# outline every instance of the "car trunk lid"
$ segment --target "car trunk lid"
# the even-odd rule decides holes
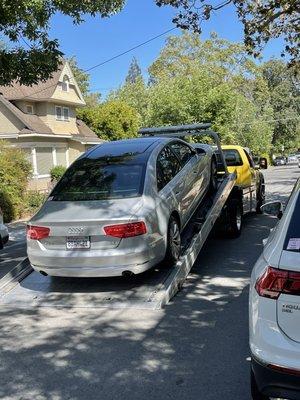
[[[143,203],[142,198],[128,198],[124,199],[97,201],[78,201],[74,202],[52,201],[47,201],[42,208],[32,219],[29,224],[33,226],[41,226],[50,228],[50,233],[48,237],[41,240],[41,244],[45,249],[52,250],[66,250],[68,244],[84,241],[82,243],[88,244],[87,248],[94,250],[109,249],[116,248],[122,239],[106,235],[103,228],[110,225],[128,223],[137,209],[141,207]]]
[[[281,294],[277,301],[277,317],[278,325],[286,335],[295,341],[300,342],[300,267],[300,251],[288,251],[284,250],[281,255],[279,267],[281,269],[290,271],[289,276],[289,286],[293,285],[292,287],[291,294]]]

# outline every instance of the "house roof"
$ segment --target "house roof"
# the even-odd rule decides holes
[[[49,99],[53,94],[57,86],[61,74],[66,61],[63,61],[58,70],[53,73],[51,78],[44,82],[40,82],[37,84],[30,86],[21,85],[17,82],[13,82],[11,86],[0,86],[0,92],[4,95],[6,99],[11,100],[18,100],[26,98],[33,100],[38,100]]]

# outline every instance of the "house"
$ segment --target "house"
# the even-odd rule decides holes
[[[68,167],[76,158],[90,147],[102,142],[90,128],[82,121],[76,118],[76,108],[84,106],[85,102],[69,65],[67,61],[63,61],[58,71],[56,71],[50,79],[32,86],[26,86],[15,83],[11,86],[0,86],[0,139],[4,139],[13,145],[25,151],[32,165],[32,178],[29,184],[29,190],[47,190],[50,180],[50,171],[53,166],[60,165]]]

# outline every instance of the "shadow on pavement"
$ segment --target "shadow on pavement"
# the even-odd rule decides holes
[[[68,400],[98,399],[109,400],[173,399],[188,400],[250,400],[248,376],[249,369],[248,330],[248,286],[251,269],[262,249],[261,241],[266,236],[276,220],[265,216],[250,216],[245,223],[245,228],[240,238],[233,240],[212,239],[208,241],[182,290],[164,310],[154,311],[94,309],[50,309],[46,308],[28,309],[17,309],[1,308],[0,313],[1,322],[0,337],[1,360],[0,369],[0,398],[30,400]]]

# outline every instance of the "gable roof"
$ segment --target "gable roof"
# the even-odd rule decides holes
[[[13,82],[11,86],[0,86],[0,92],[4,95],[6,99],[11,100],[19,100],[25,98],[33,100],[45,100],[50,98],[53,94],[56,88],[59,81],[60,76],[66,61],[64,61],[60,66],[58,70],[53,73],[51,78],[44,82],[40,82],[37,84],[30,86],[21,85],[17,82]]]

